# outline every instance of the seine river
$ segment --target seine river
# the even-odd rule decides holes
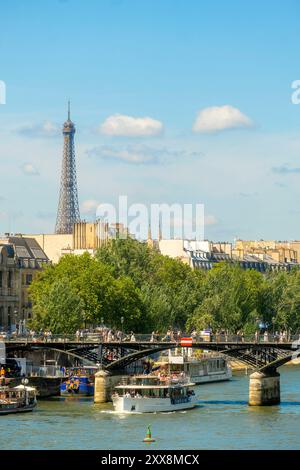
[[[33,413],[5,416],[0,417],[0,439],[1,449],[159,449],[300,449],[300,366],[287,366],[280,369],[281,377],[282,402],[280,406],[268,407],[251,407],[247,406],[248,390],[248,378],[243,372],[228,382],[197,386],[196,391],[200,403],[196,409],[183,412],[175,412],[167,414],[135,415],[118,415],[113,412],[111,404],[95,405],[90,398],[55,398],[38,402],[38,407]],[[152,425],[152,435],[157,439],[153,444],[142,443],[148,423]]]

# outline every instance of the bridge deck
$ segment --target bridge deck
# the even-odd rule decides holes
[[[121,369],[140,359],[165,350],[181,347],[181,343],[174,341],[151,341],[147,340],[135,341],[109,341],[107,342],[99,340],[69,341],[62,340],[58,341],[35,341],[28,339],[17,339],[5,341],[6,351],[12,353],[17,351],[42,350],[46,349],[64,353],[72,357],[83,361],[87,364],[100,364],[108,370]],[[297,349],[300,353],[300,344],[298,341],[290,342],[266,341],[260,342],[239,340],[241,341],[193,341],[190,347],[203,350],[214,351],[224,355],[238,360],[257,370],[267,371],[276,368],[297,356]],[[112,355],[106,353],[113,351],[113,359],[108,356]]]

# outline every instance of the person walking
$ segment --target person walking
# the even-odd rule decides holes
[[[107,334],[107,338],[106,341],[108,342],[112,342],[112,338],[113,340],[112,336],[112,332],[110,329]]]
[[[284,335],[282,331],[280,331],[279,338],[279,342],[282,343],[283,343],[284,337]]]
[[[153,331],[151,335],[150,342],[154,342],[155,340],[155,332]]]
[[[135,336],[133,332],[131,332],[130,342],[135,342],[136,340]]]

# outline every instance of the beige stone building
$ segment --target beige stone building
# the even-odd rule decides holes
[[[185,249],[185,241],[183,240],[169,239],[163,239],[158,241],[158,248],[161,254],[168,256],[172,258],[178,259],[183,262],[187,264],[190,264],[190,259],[188,254],[186,250]]]
[[[244,258],[246,254],[247,255],[254,255],[262,259],[269,257],[273,259],[277,263],[298,263],[300,259],[300,242],[280,242],[272,240],[247,241],[241,240],[237,240],[235,246],[233,250],[233,255],[240,259]]]
[[[35,239],[52,263],[57,263],[62,255],[63,250],[73,250],[73,235],[71,234],[22,234],[23,237],[27,237]]]
[[[231,243],[225,242],[213,242],[208,240],[198,241],[169,239],[167,240],[158,240],[159,251],[163,254],[180,260],[189,265],[194,269],[201,269],[205,270],[210,269],[217,263],[227,261],[225,262],[238,263],[243,269],[255,269],[262,272],[270,270],[290,270],[293,266],[297,265],[299,260],[298,251],[300,256],[300,242],[250,241],[237,240],[234,247]]]
[[[48,258],[35,239],[18,236],[8,236],[0,239],[0,329],[5,329],[14,330],[17,325],[25,324],[26,320],[32,317],[32,305],[28,296],[28,288],[36,274],[42,269],[44,265],[50,262]]]
[[[30,234],[22,235],[34,239],[37,241],[48,257],[53,263],[57,263],[63,254],[82,254],[85,252],[89,252],[90,254],[94,254],[96,250],[107,243],[109,239],[111,239],[119,235],[127,236],[129,231],[121,224],[109,224],[99,220],[94,222],[87,222],[83,221],[74,224],[73,233],[71,234]]]
[[[178,259],[189,265],[193,268],[198,268],[209,269],[212,267],[212,263],[216,261],[222,261],[231,259],[232,255],[232,244],[227,242],[214,242],[207,240],[199,241],[195,240],[171,239],[163,239],[158,241],[158,247],[161,254]]]

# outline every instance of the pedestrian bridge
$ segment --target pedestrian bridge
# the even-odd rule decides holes
[[[103,341],[102,335],[90,336],[80,339],[68,336],[64,337],[58,336],[45,339],[41,338],[18,338],[5,340],[6,350],[9,355],[17,357],[21,352],[39,350],[49,350],[56,351],[77,359],[88,365],[97,365],[102,369],[114,373],[122,371],[125,367],[138,360],[166,350],[182,347],[184,343],[181,339],[177,338],[172,341],[165,337],[154,338],[149,335],[136,335],[134,342],[126,338],[116,341]],[[229,358],[237,359],[253,369],[254,373],[250,377],[250,398],[251,396],[251,384],[254,400],[249,399],[250,404],[277,404],[280,400],[279,375],[276,369],[300,355],[300,341],[295,336],[286,341],[279,342],[277,338],[271,337],[267,338],[242,338],[237,335],[225,338],[211,337],[210,342],[200,337],[195,337],[189,344],[190,348],[217,352]]]

